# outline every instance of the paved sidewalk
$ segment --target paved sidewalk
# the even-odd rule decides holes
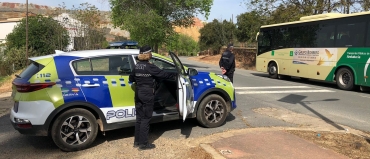
[[[241,159],[245,158],[252,159],[297,159],[319,159],[347,159],[349,158],[330,149],[325,149],[313,143],[293,135],[280,130],[273,130],[269,131],[251,131],[236,135],[220,139],[212,143],[208,144],[201,144],[200,146],[213,156],[215,158],[236,158]]]

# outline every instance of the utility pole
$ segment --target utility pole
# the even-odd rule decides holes
[[[26,63],[28,66],[28,0],[26,0]]]
[[[231,38],[230,43],[232,43],[234,36],[233,31],[232,29],[232,34]],[[233,17],[233,13],[232,16],[232,21],[231,21],[234,26]]]

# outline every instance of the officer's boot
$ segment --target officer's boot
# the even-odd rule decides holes
[[[155,145],[150,143],[148,143],[140,145],[139,150],[145,150],[152,149],[156,147]]]
[[[134,142],[134,146],[132,147],[136,148],[140,146],[139,143],[140,142]]]

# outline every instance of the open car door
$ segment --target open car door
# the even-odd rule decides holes
[[[186,118],[190,113],[193,113],[194,109],[193,99],[194,100],[193,90],[189,76],[183,65],[177,56],[172,52],[169,53],[173,61],[178,72],[178,80],[177,84],[178,96],[179,110],[180,114],[183,118],[184,122]]]

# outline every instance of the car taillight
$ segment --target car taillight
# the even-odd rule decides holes
[[[17,88],[15,89],[19,92],[25,93],[23,92],[31,92],[39,90],[46,88],[51,87],[56,84],[54,82],[42,83],[38,83],[26,84],[22,84],[14,83],[13,81],[13,85]]]

